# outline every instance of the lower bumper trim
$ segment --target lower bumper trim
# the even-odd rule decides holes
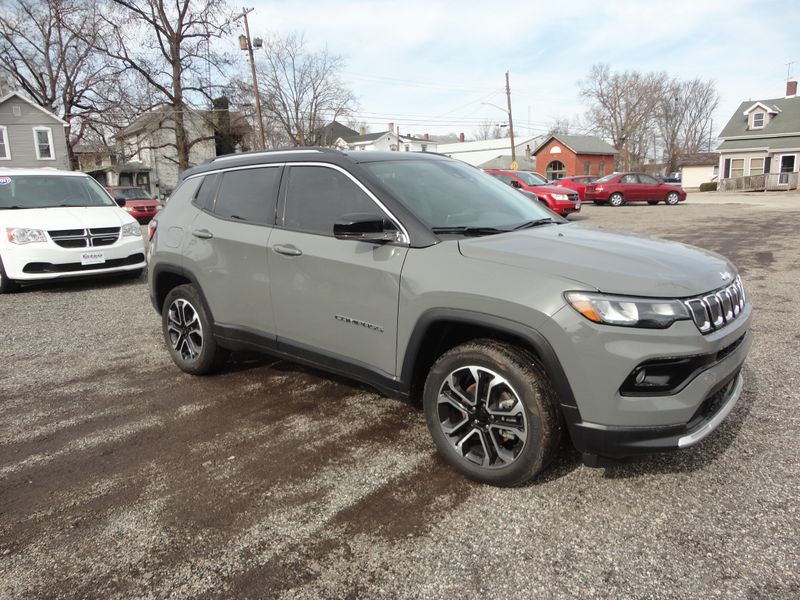
[[[742,392],[744,380],[741,372],[733,383],[733,389],[727,401],[713,417],[699,428],[692,432],[679,438],[678,443],[678,448],[684,448],[692,446],[699,442],[715,430],[728,415],[739,400]]]

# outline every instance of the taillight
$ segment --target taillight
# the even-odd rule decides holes
[[[154,219],[150,221],[148,231],[148,241],[152,241],[153,238],[157,228],[157,221]]]

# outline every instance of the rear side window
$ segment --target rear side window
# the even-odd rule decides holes
[[[213,211],[218,217],[260,224],[268,224],[273,211],[274,201],[280,180],[281,169],[277,167],[265,168],[244,169],[225,172],[214,204]]]
[[[324,167],[302,166],[290,168],[283,213],[283,225],[287,228],[300,231],[331,236],[333,232],[333,225],[340,216],[350,213],[366,213],[382,215],[382,211],[363,190],[356,185],[351,179],[342,173],[333,169]]]
[[[202,178],[202,183],[195,196],[194,204],[201,209],[210,210],[213,204],[216,194],[219,178],[219,174],[210,174]]]

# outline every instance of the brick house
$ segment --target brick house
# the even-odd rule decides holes
[[[551,180],[567,176],[579,176],[583,175],[600,176],[614,172],[615,159],[619,151],[596,136],[553,134],[535,150],[537,170]]]

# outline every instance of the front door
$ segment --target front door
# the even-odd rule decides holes
[[[396,352],[397,318],[401,269],[408,250],[406,246],[336,239],[333,235],[333,223],[344,213],[365,213],[388,216],[349,174],[330,165],[288,166],[275,229],[270,237],[268,257],[271,278],[270,291],[274,309],[279,343],[293,350],[320,352],[333,359],[346,360],[383,374],[394,375]]]

